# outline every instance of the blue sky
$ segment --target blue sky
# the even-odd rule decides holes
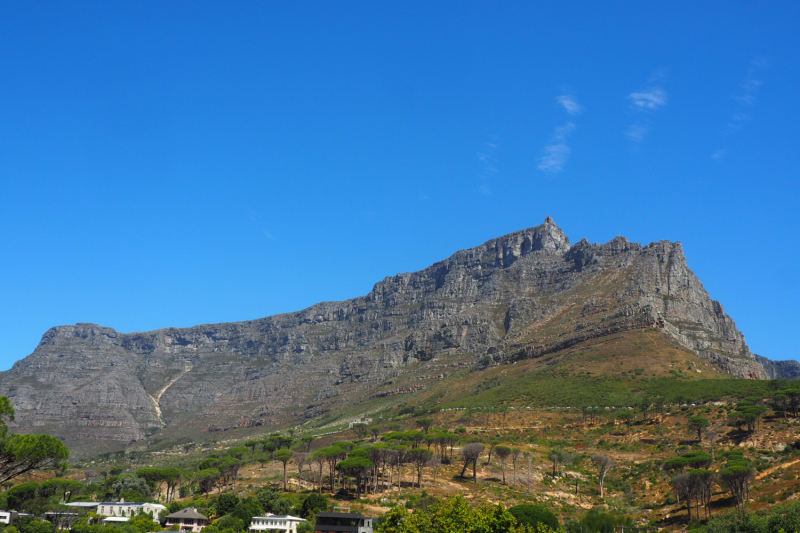
[[[797,359],[799,228],[800,4],[740,2],[119,2],[0,2],[0,329],[2,370],[34,350],[43,332],[56,325],[93,321],[125,332],[256,318],[365,294],[383,277],[422,268],[457,251],[553,217],[572,239],[605,242],[619,234],[643,243],[664,239],[682,241],[691,267],[737,323],[754,351],[775,359]]]

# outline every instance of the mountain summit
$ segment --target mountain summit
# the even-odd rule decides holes
[[[593,244],[584,239],[574,245],[549,216],[543,224],[488,241],[417,272],[401,274],[379,281],[368,295],[341,302],[323,302],[300,311],[249,321],[126,334],[90,323],[49,329],[34,352],[0,375],[0,394],[9,397],[17,413],[17,432],[48,432],[77,447],[120,447],[158,433],[183,432],[194,435],[223,428],[265,426],[300,422],[331,412],[341,412],[359,402],[413,393],[461,369],[474,367],[480,361],[501,364],[544,357],[577,344],[627,331],[649,328],[727,374],[743,378],[796,377],[800,365],[793,362],[776,363],[751,353],[742,334],[720,304],[711,299],[694,273],[688,268],[681,244],[663,240],[643,246],[620,236],[604,244]]]

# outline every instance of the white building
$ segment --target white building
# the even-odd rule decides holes
[[[97,506],[97,514],[104,516],[115,517],[132,517],[141,514],[152,513],[153,519],[158,521],[159,514],[166,510],[166,506],[155,503],[145,503],[125,502],[123,498],[118,502],[100,502]]]
[[[267,516],[257,516],[252,518],[249,531],[253,533],[259,533],[264,532],[273,533],[296,533],[298,524],[305,521],[305,519],[288,515],[274,515],[268,512]]]
[[[130,520],[130,517],[112,516],[111,517],[107,517],[102,520],[102,523],[106,525],[120,523],[124,523]]]
[[[374,420],[371,418],[363,417],[365,418],[356,418],[352,420],[349,424],[349,429],[352,429],[354,425],[359,424],[369,424]]]

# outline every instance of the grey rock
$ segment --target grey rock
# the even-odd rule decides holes
[[[92,449],[136,443],[165,428],[196,434],[232,427],[259,427],[303,420],[368,399],[417,391],[459,367],[470,366],[488,357],[499,363],[541,356],[587,340],[626,330],[657,327],[706,360],[732,375],[759,379],[797,375],[796,365],[776,363],[752,354],[743,337],[720,303],[712,300],[686,262],[681,244],[661,241],[644,246],[619,237],[600,245],[583,240],[573,245],[549,216],[543,224],[495,239],[456,254],[421,271],[388,277],[377,283],[369,294],[342,302],[323,302],[300,311],[250,321],[127,333],[92,324],[55,327],[46,332],[34,352],[0,375],[0,393],[10,398],[17,412],[16,429],[23,432],[46,432],[63,437],[71,445]]]

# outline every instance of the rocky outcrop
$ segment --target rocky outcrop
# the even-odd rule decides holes
[[[800,363],[794,360],[774,361],[762,356],[756,354],[755,356],[757,361],[762,365],[769,379],[796,379],[800,378]]]
[[[180,426],[199,433],[215,428],[271,426],[290,420],[300,420],[371,397],[386,397],[418,390],[450,369],[490,358],[500,362],[541,356],[586,340],[629,329],[658,328],[721,369],[736,376],[754,378],[797,376],[794,364],[776,363],[753,355],[737,327],[718,302],[712,300],[686,262],[681,244],[662,241],[643,246],[620,237],[601,245],[582,240],[574,246],[549,216],[543,224],[466,249],[421,271],[384,278],[367,295],[342,302],[324,302],[300,311],[244,322],[195,326],[126,334],[90,323],[56,327],[46,332],[36,350],[0,376],[0,394],[9,396],[16,410],[18,431],[46,431],[70,441],[137,442],[165,428]]]

